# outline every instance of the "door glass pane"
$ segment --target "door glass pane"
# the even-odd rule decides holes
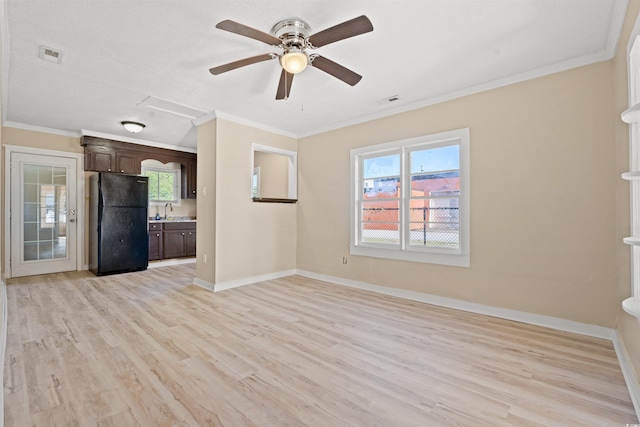
[[[62,185],[64,186],[66,182],[66,168],[56,167],[54,168],[53,169],[53,183],[58,185]]]
[[[24,224],[23,237],[24,261],[33,261],[67,257],[68,253],[66,241],[67,233],[66,211],[67,191],[66,185],[67,177],[67,168],[41,165],[25,165],[23,171],[23,220]]]
[[[31,184],[25,183],[24,186],[24,202],[27,203],[38,203],[39,201],[38,187],[37,183]]]
[[[36,242],[25,242],[24,245],[24,260],[27,261],[34,261],[38,259],[38,243]]]
[[[32,222],[28,223],[24,222],[24,241],[27,242],[37,242],[38,236],[38,232],[37,223]]]
[[[32,165],[25,165],[24,168],[24,183],[27,184],[37,184],[38,180],[38,166]]]

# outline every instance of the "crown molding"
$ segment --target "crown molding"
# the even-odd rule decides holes
[[[379,112],[367,115],[351,120],[320,128],[307,132],[302,133],[297,136],[300,139],[364,123],[423,108],[460,98],[534,79],[605,61],[611,59],[609,52],[602,50],[591,54],[582,56],[508,77],[473,86],[457,91],[440,96],[425,99],[415,103],[408,104]]]
[[[299,135],[260,123],[245,119],[225,113],[220,111],[215,111],[215,117],[224,120],[243,125],[252,127],[268,132],[295,139],[299,139]]]
[[[192,120],[192,124],[196,126],[196,127],[213,120],[217,118],[216,113],[215,111],[209,113]]]
[[[629,0],[621,0],[615,2],[609,27],[609,32],[605,49],[608,55],[608,59],[613,58],[616,54],[622,31],[624,24],[624,22],[628,8]]]
[[[197,148],[186,147],[168,144],[160,143],[152,141],[138,139],[119,135],[115,135],[83,129],[81,130],[82,136],[90,136],[115,140],[125,142],[152,147],[168,149],[178,151],[193,153],[197,153]]]
[[[62,136],[79,138],[83,135],[79,132],[75,132],[52,128],[40,126],[31,125],[17,122],[9,121],[4,121],[2,125],[3,127],[19,129],[37,132],[53,134]]]

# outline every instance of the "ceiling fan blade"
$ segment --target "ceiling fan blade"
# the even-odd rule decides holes
[[[373,26],[370,20],[364,15],[341,23],[312,35],[308,39],[312,46],[317,48],[331,43],[369,32],[373,30]]]
[[[217,75],[231,70],[252,64],[276,58],[278,56],[275,54],[264,54],[251,57],[229,63],[214,67],[209,70],[213,75]]]
[[[289,73],[283,69],[281,74],[277,91],[276,96],[276,100],[288,99],[291,89],[292,82],[293,80],[294,74]]]
[[[282,42],[280,39],[272,35],[239,23],[229,20],[225,20],[218,23],[215,28],[217,28],[237,34],[257,40],[261,41],[267,44],[275,46],[279,46]]]
[[[312,66],[321,70],[339,79],[352,86],[356,85],[362,78],[362,76],[348,69],[343,66],[324,57],[318,55],[313,58],[311,62]]]

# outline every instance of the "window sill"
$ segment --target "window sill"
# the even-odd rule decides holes
[[[621,118],[624,122],[629,124],[636,123],[640,121],[640,103],[632,106],[626,110],[621,114]]]
[[[457,254],[415,251],[405,251],[380,248],[364,247],[351,245],[349,254],[357,256],[367,256],[371,257],[413,262],[417,262],[435,264],[459,267],[470,267],[470,254]]]
[[[628,245],[635,246],[640,246],[640,238],[636,237],[627,237],[623,239],[623,242]]]
[[[279,198],[252,198],[253,202],[268,203],[290,203],[295,204],[297,201],[297,199]]]
[[[631,297],[626,299],[622,302],[622,306],[625,312],[640,319],[640,298],[636,297]]]
[[[629,180],[629,181],[634,180],[640,180],[640,172],[636,171],[634,172],[626,172],[621,175],[622,179]]]

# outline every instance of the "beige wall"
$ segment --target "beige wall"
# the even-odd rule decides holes
[[[286,137],[240,124],[217,119],[217,132],[216,173],[217,177],[216,214],[216,283],[294,269],[296,265],[296,204],[256,203],[251,200],[251,142],[296,152],[296,139]],[[200,160],[200,145],[197,146]]]
[[[198,220],[196,240],[197,257],[196,272],[196,278],[210,284],[215,283],[216,229],[216,171],[217,121],[213,120],[198,126],[197,132],[197,148],[198,152],[197,161],[197,214]]]
[[[81,145],[79,137],[65,136],[55,134],[7,127],[2,127],[2,137],[4,145],[12,145],[69,152],[82,154],[85,151]]]
[[[629,183],[619,178],[621,173],[629,170],[629,126],[619,119],[620,113],[628,107],[628,89],[627,50],[631,32],[640,12],[640,1],[631,1],[620,40],[617,53],[614,59],[614,72],[613,87],[615,95],[615,139],[616,155],[615,174],[616,182],[617,230],[616,234],[617,250],[617,276],[618,280],[617,299],[621,301],[631,295],[630,258],[630,250],[628,246],[622,243],[622,239],[630,235],[629,194]],[[640,321],[636,318],[627,314],[619,308],[618,315],[618,332],[629,357],[637,380],[640,370]]]
[[[400,288],[592,324],[613,326],[620,302],[616,295],[616,263],[615,192],[613,128],[612,62],[605,62],[493,90],[444,103],[303,139],[298,144],[299,167],[298,268],[314,272],[391,287]],[[387,260],[349,255],[349,149],[465,127],[471,128],[471,268],[462,268]]]

